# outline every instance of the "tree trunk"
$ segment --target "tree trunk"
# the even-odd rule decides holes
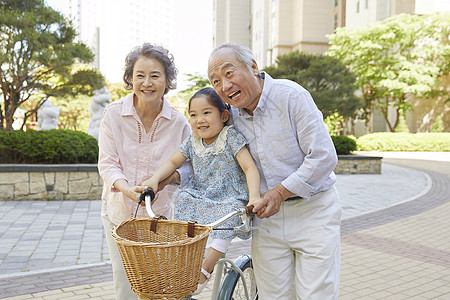
[[[396,117],[394,125],[394,131],[395,133],[395,128],[396,128],[400,120],[400,109],[401,108],[397,107],[396,112]]]
[[[0,129],[1,131],[4,127],[4,117],[3,112],[1,108],[1,105],[0,107]]]
[[[14,105],[10,103],[10,104],[6,110],[5,111],[5,118],[6,124],[5,129],[8,131],[12,131],[13,129],[12,124],[13,126],[14,118],[14,114],[16,109]]]
[[[395,130],[395,126],[393,127],[389,120],[388,116],[389,110],[389,96],[385,96],[384,103],[384,105],[380,107],[381,111],[386,122],[389,128],[390,132],[394,132]]]

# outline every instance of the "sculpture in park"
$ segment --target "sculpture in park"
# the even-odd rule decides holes
[[[56,129],[58,124],[58,120],[60,113],[60,109],[57,107],[52,105],[52,103],[48,100],[46,100],[41,106],[37,113],[38,123],[38,130],[47,130]]]
[[[109,91],[107,89],[105,85],[102,89],[99,89],[94,92],[94,95],[91,101],[91,105],[90,112],[91,116],[89,126],[87,133],[92,136],[98,140],[99,130],[100,125],[103,113],[106,106],[111,102],[110,95]]]

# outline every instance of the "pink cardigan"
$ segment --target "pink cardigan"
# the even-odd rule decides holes
[[[185,116],[174,108],[164,99],[162,110],[155,120],[149,132],[145,131],[144,127],[133,106],[133,92],[125,97],[110,104],[105,109],[99,131],[99,160],[98,165],[99,173],[104,181],[102,196],[102,215],[107,215],[112,222],[117,224],[134,216],[137,203],[113,188],[113,183],[119,179],[126,179],[131,186],[140,185],[142,181],[150,177],[162,163],[166,161],[176,151],[183,140],[192,132]],[[168,186],[160,192],[153,208],[155,213],[171,217],[171,198],[176,186]],[[148,217],[145,208],[139,208],[138,217]],[[186,176],[180,172],[181,177]]]

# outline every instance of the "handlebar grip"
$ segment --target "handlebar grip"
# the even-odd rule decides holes
[[[145,197],[148,196],[150,196],[151,200],[153,201],[155,197],[155,194],[153,190],[149,188],[148,188],[144,190],[141,194],[139,198],[139,203],[143,201],[145,201]]]

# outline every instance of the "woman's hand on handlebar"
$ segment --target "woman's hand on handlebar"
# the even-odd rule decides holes
[[[119,179],[114,183],[114,187],[118,190],[122,192],[125,196],[131,199],[136,202],[138,202],[140,197],[141,189],[145,188],[146,187],[134,186],[130,186],[127,181],[123,179]]]

